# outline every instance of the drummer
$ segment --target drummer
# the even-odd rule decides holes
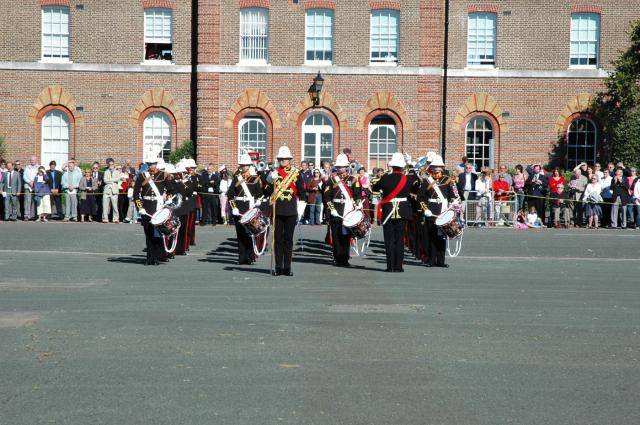
[[[336,176],[332,177],[328,182],[323,195],[323,199],[327,206],[329,213],[328,217],[332,243],[334,260],[335,267],[350,267],[349,260],[349,254],[351,234],[350,230],[343,226],[343,220],[346,215],[356,210],[362,209],[361,194],[362,193],[358,179],[355,175],[349,175],[349,161],[346,154],[339,154],[335,162],[336,172]]]
[[[238,244],[238,265],[251,265],[256,261],[256,257],[253,247],[253,241],[249,232],[240,222],[240,217],[248,211],[261,205],[261,199],[263,195],[263,189],[262,180],[260,176],[250,172],[250,169],[253,164],[251,157],[247,154],[243,154],[240,158],[238,169],[234,174],[229,188],[227,194],[234,218]]]
[[[429,170],[430,175],[422,181],[418,197],[424,216],[424,220],[422,224],[427,262],[424,264],[428,267],[450,267],[445,263],[446,241],[446,236],[439,227],[435,224],[437,216],[446,211],[453,202],[459,202],[456,193],[454,180],[444,173],[444,164],[442,158],[437,154],[429,166]]]

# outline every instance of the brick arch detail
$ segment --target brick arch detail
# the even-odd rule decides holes
[[[35,125],[41,110],[49,106],[60,106],[67,110],[73,120],[74,126],[82,126],[84,122],[83,118],[77,110],[75,101],[72,95],[65,89],[61,86],[51,85],[43,89],[34,103],[28,116],[28,121],[30,125]]]
[[[278,113],[269,97],[264,91],[256,89],[247,89],[240,95],[231,107],[227,114],[224,125],[225,128],[233,128],[236,121],[236,116],[242,111],[246,109],[255,109],[264,111],[264,113],[268,115],[272,123],[273,128],[281,128],[282,123]]]
[[[269,9],[270,7],[270,1],[268,0],[240,0],[239,3],[239,7],[240,9],[247,8],[262,8]]]
[[[177,149],[178,145],[177,130],[178,129],[177,120],[173,112],[167,108],[160,106],[149,106],[138,114],[138,121],[136,135],[136,152],[144,154],[144,121],[149,115],[155,112],[160,112],[166,115],[171,123],[171,135],[172,139],[171,148],[173,150]],[[142,154],[140,159],[144,159]]]
[[[366,106],[359,112],[356,128],[359,130],[363,130],[368,123],[367,118],[373,111],[380,110],[382,115],[386,111],[392,112],[390,115],[399,117],[401,126],[406,129],[413,129],[413,124],[409,118],[406,110],[402,104],[393,93],[387,90],[383,90],[372,95],[367,102]]]
[[[160,108],[169,111],[175,121],[175,128],[185,128],[185,117],[179,108],[175,99],[168,91],[163,88],[153,88],[144,93],[143,95],[137,103],[129,117],[130,123],[132,127],[139,127],[141,122],[141,116],[143,112],[150,108]]]
[[[331,93],[323,90],[320,95],[320,100],[319,107],[329,111],[334,115],[337,120],[338,125],[341,130],[347,128],[347,119],[346,115]],[[310,96],[307,95],[299,102],[294,110],[289,117],[289,128],[298,128],[299,118],[303,113],[314,106]]]
[[[39,0],[39,7],[55,6],[59,6],[70,7],[70,0]]]
[[[555,124],[558,135],[561,135],[566,132],[566,124],[569,118],[577,114],[583,114],[589,110],[593,97],[590,93],[583,93],[576,96],[567,103],[555,122]]]
[[[336,6],[335,1],[331,0],[310,0],[306,2],[304,6],[305,10],[314,9],[326,9],[335,10]]]
[[[175,5],[173,1],[171,0],[142,0],[142,4],[144,9],[155,8],[174,9]]]
[[[505,134],[509,132],[509,125],[504,118],[502,109],[491,95],[486,93],[475,93],[477,94],[470,95],[457,113],[453,123],[453,130],[458,131],[465,128],[462,126],[469,120],[466,118],[473,114],[484,113],[494,118],[501,134]]]

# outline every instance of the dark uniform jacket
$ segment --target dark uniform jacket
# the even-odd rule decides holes
[[[384,220],[393,212],[390,220],[400,219],[411,220],[413,216],[410,200],[410,195],[418,190],[419,186],[419,181],[415,175],[408,175],[404,186],[400,192],[395,197],[406,200],[398,203],[398,208],[395,212],[393,202],[384,203],[382,207],[382,219]],[[394,171],[393,173],[383,175],[378,182],[373,184],[372,191],[381,191],[381,201],[394,191],[399,184],[403,175],[402,172]]]
[[[253,176],[248,174],[242,175],[238,173],[232,175],[234,176],[227,192],[227,197],[232,208],[237,208],[241,215],[245,213],[250,209],[251,202],[246,198],[253,197],[254,202],[263,196],[263,188],[262,179],[259,175]],[[249,192],[246,194],[243,188],[241,179],[243,179]]]
[[[345,207],[345,197],[337,182],[333,179],[328,181],[323,194],[323,201],[327,206],[331,210],[335,209],[340,217],[329,216],[331,221],[340,221],[344,215]],[[353,176],[347,176],[343,182],[345,189],[350,193],[350,197],[354,204],[351,210],[355,209],[355,201],[361,200],[362,190],[357,177]]]
[[[271,183],[268,184],[264,192],[273,199],[274,192],[278,192],[279,194],[276,200],[276,215],[285,216],[298,216],[297,207],[298,199],[306,199],[306,193],[302,176],[298,169],[291,167],[286,173],[297,173],[296,178],[292,182],[296,189],[297,197],[293,189],[289,186],[280,190],[278,188],[283,178],[280,176]]]
[[[177,178],[170,180],[167,190],[170,194],[180,195],[182,199],[180,206],[173,211],[176,216],[184,216],[188,214],[196,208],[197,204],[195,201],[195,195],[193,195],[195,185],[193,183],[190,177],[187,176],[181,179]]]
[[[433,185],[426,179],[422,182],[418,196],[419,201],[423,212],[427,209],[433,213],[434,217],[437,216],[444,211],[442,202],[437,194],[434,186],[437,185],[444,199],[448,200],[448,205],[457,198],[454,188],[454,182],[451,177],[444,175],[439,178],[434,180]]]
[[[144,208],[148,214],[153,215],[157,210],[158,202],[162,203],[162,200],[157,198],[149,182],[145,183],[147,173],[140,173],[134,185],[134,193],[133,197],[135,204],[138,209]],[[150,180],[153,180],[161,196],[166,193],[166,189],[167,174],[159,170],[155,175],[150,176]]]

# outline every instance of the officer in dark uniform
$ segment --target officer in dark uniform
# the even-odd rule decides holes
[[[194,184],[186,171],[182,161],[176,167],[176,176],[173,182],[173,187],[172,191],[176,194],[180,194],[182,202],[179,207],[174,210],[174,214],[179,218],[181,225],[178,234],[178,241],[176,246],[175,255],[186,255],[189,250],[189,220],[191,212],[195,210],[196,202],[194,192]]]
[[[240,159],[238,170],[234,175],[228,190],[227,194],[234,218],[238,244],[238,264],[243,265],[250,265],[254,263],[256,259],[255,253],[253,247],[253,242],[250,234],[240,222],[240,217],[252,208],[261,204],[260,198],[263,196],[263,188],[261,176],[251,174],[250,169],[252,162],[251,157],[247,154],[243,154]]]
[[[293,247],[293,237],[298,214],[297,205],[299,199],[305,199],[306,194],[302,177],[299,170],[289,164],[292,158],[289,147],[284,146],[279,149],[277,157],[280,166],[268,175],[267,180],[266,194],[270,197],[271,207],[275,212],[273,222],[274,253],[275,259],[275,270],[272,270],[272,275],[277,276],[281,275],[292,276],[291,266]]]
[[[152,216],[158,209],[162,207],[164,201],[163,197],[166,191],[166,174],[158,169],[158,160],[152,160],[147,163],[149,168],[147,172],[140,173],[134,185],[134,201],[141,217],[141,223],[144,229],[146,241],[146,251],[147,257],[144,265],[158,265],[160,261],[164,260],[165,256],[162,237],[155,232],[155,228],[150,221]]]
[[[394,153],[389,164],[393,171],[382,176],[372,189],[380,192],[383,197],[378,206],[378,219],[382,221],[387,263],[386,272],[403,272],[404,244],[405,227],[408,220],[412,219],[412,210],[409,200],[410,194],[417,191],[419,187],[419,182],[414,175],[405,175],[404,170],[406,162],[402,153]]]
[[[323,195],[323,199],[326,204],[329,211],[329,225],[333,249],[334,261],[335,265],[339,267],[349,267],[349,254],[351,235],[350,231],[343,226],[343,221],[344,215],[357,208],[361,208],[360,200],[362,191],[359,184],[357,176],[348,174],[349,166],[349,161],[347,155],[339,154],[336,160],[335,166],[337,170],[337,176],[328,181]]]
[[[438,215],[445,211],[448,206],[454,201],[459,202],[458,193],[453,179],[444,173],[444,164],[440,156],[436,156],[429,168],[431,175],[422,182],[418,196],[423,212],[425,218],[423,224],[424,228],[425,244],[428,261],[425,265],[428,267],[450,267],[445,263],[446,243],[446,235],[436,226],[435,221]],[[437,186],[444,200],[446,200],[446,205],[444,205],[435,188]]]

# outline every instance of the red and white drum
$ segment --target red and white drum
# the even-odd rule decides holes
[[[368,217],[360,210],[353,210],[345,215],[343,219],[343,226],[350,229],[351,232],[355,238],[361,239],[367,236],[371,228],[371,224]]]
[[[162,208],[153,214],[150,221],[152,225],[156,227],[159,232],[164,235],[174,235],[178,231],[180,224],[179,218],[174,215],[172,210],[168,208]]]
[[[258,235],[264,233],[269,225],[269,220],[258,207],[253,207],[255,208],[249,210],[241,216],[240,220],[240,224],[247,229],[250,233],[254,235]]]
[[[462,235],[463,229],[463,225],[460,219],[460,211],[454,207],[450,207],[436,218],[435,223],[449,239],[456,239]]]

